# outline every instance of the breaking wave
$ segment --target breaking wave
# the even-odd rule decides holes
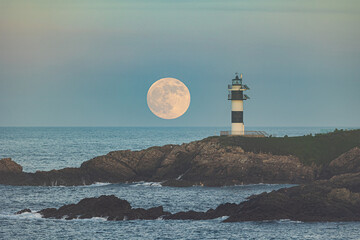
[[[130,185],[133,187],[141,186],[150,187],[162,187],[161,182],[146,182],[142,181],[140,182],[135,182]]]

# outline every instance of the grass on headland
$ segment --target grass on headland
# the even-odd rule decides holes
[[[309,135],[294,137],[274,137],[256,138],[237,136],[223,136],[219,137],[220,143],[225,146],[239,146],[247,152],[262,153],[270,153],[276,155],[293,155],[299,158],[301,162],[307,165],[315,164],[318,165],[322,165],[327,164],[338,156],[356,146],[360,146],[360,129],[352,130],[336,130],[334,132],[323,134]]]

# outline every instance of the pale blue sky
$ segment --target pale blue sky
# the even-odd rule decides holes
[[[237,71],[244,73],[244,82],[252,88],[247,94],[252,98],[245,102],[244,122],[249,126],[360,126],[360,1],[301,0],[262,0],[216,1],[212,0],[134,1],[109,0],[105,1],[79,0],[30,1],[0,0],[0,126],[228,126],[230,122],[230,103],[227,99],[227,86]],[[186,114],[176,120],[163,120],[152,114],[146,103],[146,93],[153,82],[163,77],[176,77],[187,85],[191,94],[191,104]]]

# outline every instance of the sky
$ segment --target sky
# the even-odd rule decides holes
[[[227,98],[227,86],[237,71],[243,73],[243,81],[252,89],[246,93],[252,98],[244,103],[244,122],[246,126],[360,126],[360,1],[356,0],[218,0],[153,0],[106,0],[102,1],[86,0],[0,0],[0,126],[230,126],[231,116],[231,106]],[[188,111],[177,119],[167,120],[156,117],[148,108],[146,100],[147,91],[154,82],[164,77],[173,77],[179,79],[190,89],[191,101]]]

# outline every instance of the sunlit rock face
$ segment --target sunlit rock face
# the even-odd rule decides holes
[[[155,115],[161,118],[166,119],[174,119],[179,117],[184,114],[187,110],[190,104],[190,93],[188,89],[185,84],[178,80],[174,78],[164,78],[155,82],[150,88],[147,95],[147,102],[150,109]]]
[[[21,173],[22,171],[22,166],[11,160],[11,158],[3,158],[5,159],[0,159],[0,172],[17,173]]]
[[[324,172],[326,173],[325,177],[328,177],[340,174],[347,173],[355,173],[360,172],[360,149],[359,147],[355,147],[348,151],[348,152],[344,153],[337,158],[330,162],[329,166],[326,167]]]
[[[279,148],[286,148],[286,144],[273,145],[268,151],[258,152],[249,148],[249,142],[257,139],[245,138],[243,142],[233,146],[225,144],[228,138],[220,137],[210,137],[205,139],[179,145],[171,145],[157,146],[138,151],[125,150],[115,151],[94,158],[81,164],[80,168],[69,168],[47,171],[38,171],[34,173],[22,172],[22,167],[9,159],[0,160],[0,184],[15,185],[37,185],[54,186],[63,185],[67,186],[92,184],[98,182],[108,182],[112,183],[145,181],[152,182],[160,182],[164,186],[176,186],[181,187],[197,185],[208,186],[217,186],[264,183],[292,183],[297,184],[308,183],[318,179],[328,179],[338,174],[359,172],[359,160],[360,152],[358,147],[352,148],[328,163],[320,165],[306,165],[296,156],[289,154],[275,154],[270,151]],[[358,131],[344,133],[353,136],[349,141],[348,147],[358,143]],[[322,151],[327,151],[333,146],[333,141],[328,141]],[[304,151],[307,146],[299,147],[298,151]],[[264,147],[266,143],[262,142],[258,147]],[[303,136],[300,140],[308,139],[308,136]],[[236,139],[230,136],[230,140],[234,141]],[[344,138],[342,134],[337,137]],[[264,140],[270,141],[271,137]],[[331,134],[323,136],[331,137]],[[320,144],[315,142],[316,146]]]

